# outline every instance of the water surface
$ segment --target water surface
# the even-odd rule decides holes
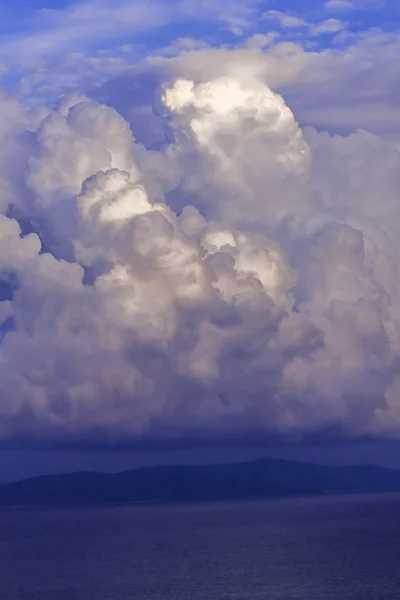
[[[149,506],[90,509],[0,511],[0,600],[396,600],[400,600],[400,495],[377,496],[354,496],[313,499],[176,506]]]

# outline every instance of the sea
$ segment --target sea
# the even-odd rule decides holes
[[[101,508],[0,510],[0,600],[400,600],[400,494],[368,495],[298,499],[183,505],[156,505]]]

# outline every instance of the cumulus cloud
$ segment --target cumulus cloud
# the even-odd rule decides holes
[[[287,14],[281,11],[275,10],[269,10],[263,14],[263,19],[268,19],[277,20],[282,28],[290,28],[307,27],[307,22],[302,18],[293,15]]]
[[[388,30],[388,23],[397,21],[398,4],[377,0],[353,0],[354,10],[347,13],[345,22],[341,14],[319,9],[314,4],[298,7],[288,2],[279,5],[279,11],[272,11],[273,19],[261,19],[266,7],[255,0],[218,2],[185,0],[136,2],[101,0],[92,0],[45,11],[32,11],[22,23],[15,11],[10,11],[9,34],[0,44],[0,71],[4,85],[12,87],[19,97],[32,104],[53,101],[62,94],[78,89],[117,108],[132,125],[139,140],[152,136],[159,141],[163,128],[151,113],[148,100],[134,114],[133,105],[140,101],[142,85],[132,73],[146,65],[147,75],[161,59],[177,58],[175,77],[197,78],[209,78],[238,68],[263,73],[268,84],[283,95],[301,124],[311,125],[334,132],[348,133],[358,128],[364,128],[398,141],[400,120],[397,100],[399,35]],[[283,27],[284,23],[303,24],[297,27]],[[171,69],[164,63],[160,69]]]
[[[329,9],[330,10],[350,10],[356,7],[354,5],[350,0],[328,0],[325,4],[325,8]]]
[[[349,437],[400,435],[398,402],[400,331],[398,200],[400,153],[379,137],[361,130],[346,138],[300,127],[282,96],[271,90],[256,63],[249,70],[237,60],[229,69],[197,67],[197,76],[188,77],[189,67],[177,62],[168,71],[161,60],[152,111],[140,112],[159,141],[156,145],[139,143],[127,121],[114,109],[79,94],[62,98],[55,107],[30,109],[5,96],[1,97],[0,226],[0,380],[0,436],[2,440],[93,441],[104,444],[248,441],[325,435],[329,431]],[[248,63],[255,54],[243,50]]]
[[[265,12],[262,16],[263,19],[279,21],[278,22],[281,28],[286,29],[293,29],[302,28],[308,30],[310,34],[316,36],[320,35],[337,33],[345,28],[345,25],[338,19],[331,18],[319,23],[311,23],[300,17],[288,14],[284,12],[276,10],[270,10]]]
[[[349,134],[359,129],[366,129],[398,146],[400,138],[400,113],[396,97],[396,91],[399,85],[397,56],[400,51],[400,39],[397,34],[374,30],[355,34],[346,29],[335,36],[334,47],[317,50],[315,46],[327,38],[313,38],[308,46],[292,42],[275,32],[269,35],[255,34],[232,47],[204,47],[183,52],[174,56],[156,54],[99,85],[88,85],[86,89],[89,95],[114,107],[129,121],[138,140],[152,147],[162,142],[165,136],[165,128],[162,120],[151,111],[153,93],[160,81],[181,78],[203,82],[223,74],[230,75],[234,78],[262,80],[283,96],[302,126],[313,126],[331,133]]]
[[[330,34],[337,33],[345,29],[345,24],[341,20],[332,18],[317,24],[316,24],[311,27],[311,32],[313,35],[317,35]]]

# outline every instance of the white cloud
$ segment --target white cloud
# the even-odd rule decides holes
[[[0,239],[2,289],[9,290],[0,310],[4,338],[0,347],[0,374],[2,385],[0,436],[70,440],[94,438],[101,442],[173,440],[195,435],[211,441],[254,435],[315,435],[332,427],[349,436],[399,436],[400,428],[396,398],[400,321],[398,202],[400,153],[375,135],[360,131],[349,137],[331,136],[309,128],[302,132],[282,97],[269,90],[257,63],[260,51],[243,50],[224,59],[209,61],[211,49],[182,55],[179,61],[164,58],[156,62],[164,82],[157,108],[166,135],[162,149],[149,151],[135,142],[127,122],[113,109],[78,96],[63,99],[54,110],[30,112],[4,97],[3,140]],[[184,74],[196,57],[202,57],[202,81],[189,79]],[[18,223],[11,215],[34,228],[30,235],[21,235]],[[172,65],[182,72],[182,77],[171,76]],[[245,69],[244,57],[254,69]]]
[[[317,24],[311,26],[310,30],[312,35],[320,35],[328,33],[337,33],[341,31],[346,27],[344,23],[338,19],[332,18]]]
[[[279,32],[271,32],[268,34],[255,34],[253,35],[245,41],[245,47],[250,48],[258,49],[262,50],[269,47],[273,45],[279,37]]]
[[[299,29],[307,30],[307,33],[312,36],[316,36],[331,33],[337,33],[345,29],[345,24],[338,19],[331,18],[319,23],[315,23],[309,22],[300,17],[292,15],[276,10],[269,10],[262,15],[263,19],[278,21],[279,25],[282,29]]]
[[[325,8],[329,9],[330,10],[350,10],[356,7],[354,5],[350,0],[328,0],[325,4]]]
[[[13,64],[24,61],[26,66],[44,57],[53,57],[66,52],[73,48],[75,52],[89,49],[98,44],[107,44],[111,41],[131,40],[138,34],[173,24],[175,28],[178,23],[204,21],[229,28],[238,27],[244,30],[254,22],[257,0],[248,0],[244,3],[237,0],[226,0],[216,3],[209,0],[173,0],[166,2],[159,0],[140,0],[133,3],[128,0],[117,0],[113,2],[106,0],[85,0],[84,2],[71,4],[61,9],[43,9],[37,12],[27,25],[25,34],[11,35],[0,44],[0,57]]]
[[[242,77],[254,77],[261,78],[287,98],[297,118],[301,123],[332,131],[349,133],[359,128],[364,128],[382,136],[400,139],[400,129],[397,125],[400,115],[396,101],[396,90],[400,82],[397,57],[400,50],[399,36],[375,30],[359,34],[346,34],[346,42],[320,52],[314,49],[308,50],[300,45],[278,39],[263,52],[255,48],[210,48],[197,52],[189,52],[166,61],[154,58],[146,68],[153,72],[166,69],[173,77],[182,75],[198,80],[222,73],[240,73]],[[127,73],[114,81],[115,92],[111,85],[107,86],[110,101],[126,114],[123,103],[118,101],[120,86],[126,86],[132,77]]]
[[[303,19],[296,16],[290,15],[280,11],[276,10],[269,10],[263,14],[262,18],[267,19],[277,20],[282,28],[290,28],[307,27],[307,22]]]
[[[388,133],[399,136],[396,94],[399,40],[396,35],[374,30],[354,35],[336,18],[317,24],[274,10],[269,14],[285,32],[251,33],[234,48],[181,37],[146,60],[130,65],[137,48],[119,41],[119,48],[86,54],[87,43],[112,40],[116,27],[124,31],[163,26],[178,4],[160,5],[159,14],[140,12],[142,4],[95,4],[99,11],[88,36],[92,4],[43,14],[33,34],[19,48],[22,57],[31,41],[33,61],[25,92],[39,85],[41,73],[32,67],[39,61],[47,85],[52,86],[51,93],[73,86],[79,89],[53,106],[30,107],[4,95],[0,98],[0,439],[95,440],[104,443],[173,441],[198,438],[204,441],[319,435],[328,430],[348,436],[400,436],[398,356],[400,351],[399,196],[400,151],[384,138]],[[254,21],[254,4],[186,2],[182,18],[196,18],[196,10],[227,30],[243,31]],[[307,36],[339,32],[334,47],[316,50]],[[65,46],[75,50],[65,57],[56,56]],[[43,56],[49,51],[53,61],[52,72]],[[1,47],[4,56],[16,43]],[[35,91],[45,97],[50,87]]]

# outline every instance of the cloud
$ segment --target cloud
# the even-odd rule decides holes
[[[3,85],[28,103],[53,102],[62,94],[76,90],[99,97],[98,90],[112,78],[159,56],[178,56],[183,52],[192,56],[195,49],[208,49],[232,51],[248,46],[265,50],[259,62],[264,61],[268,84],[284,94],[300,122],[343,132],[356,127],[367,127],[378,133],[392,129],[395,123],[397,70],[395,64],[397,49],[396,35],[387,31],[388,20],[395,22],[397,8],[392,4],[384,11],[374,10],[373,17],[368,13],[358,14],[358,10],[377,8],[376,3],[355,2],[356,11],[348,15],[345,22],[338,19],[323,19],[327,14],[310,6],[293,13],[288,2],[269,19],[262,19],[263,5],[253,0],[238,2],[231,0],[216,4],[207,1],[197,2],[178,0],[168,3],[151,0],[148,11],[136,2],[134,7],[122,0],[115,2],[92,0],[92,4],[82,3],[56,10],[38,12],[12,26],[12,18],[8,34],[0,44],[0,60],[4,64]],[[278,19],[287,22],[300,25],[295,27],[282,27]],[[312,93],[303,97],[303,88],[312,85]],[[279,64],[282,74],[272,65],[273,61]],[[354,78],[363,84],[350,85]],[[124,101],[120,97],[116,102],[120,105]],[[290,78],[290,89],[285,85]],[[42,40],[50,39],[48,46]]]
[[[303,19],[296,16],[290,15],[280,11],[276,10],[269,10],[263,14],[263,19],[270,19],[277,20],[282,28],[288,28],[307,27],[307,22]]]
[[[5,93],[0,97],[0,378],[0,442],[4,444],[127,445],[258,443],[330,436],[399,438],[400,431],[398,402],[400,333],[398,197],[400,156],[396,140],[398,35],[376,29],[355,33],[339,19],[318,20],[270,10],[266,16],[280,23],[280,32],[265,32],[265,18],[256,29],[257,3],[203,2],[158,4],[90,3],[40,13],[30,25],[25,40],[7,40],[0,49],[25,62],[30,47],[32,62],[19,89],[26,102]],[[205,40],[169,31],[164,48],[137,47],[141,33],[170,27],[178,9],[180,23],[213,23],[214,33]],[[224,31],[225,42],[214,48],[216,30]],[[333,47],[322,47],[325,33]]]
[[[140,113],[159,137],[152,149],[136,141],[128,122],[113,108],[77,94],[62,98],[54,108],[30,109],[5,96],[1,100],[0,270],[1,274],[0,439],[6,442],[121,445],[134,444],[222,443],[254,440],[295,439],[332,434],[350,437],[399,437],[400,425],[396,395],[399,373],[400,329],[398,200],[400,153],[381,138],[361,130],[343,138],[299,126],[284,99],[266,86],[260,50],[244,49],[236,54],[229,50],[211,62],[209,49],[155,61],[152,77],[153,110]]]
[[[331,18],[327,20],[320,23],[316,24],[311,27],[311,35],[321,35],[331,33],[337,33],[345,29],[345,25],[338,19]]]
[[[355,6],[352,1],[346,0],[328,0],[325,4],[325,8],[326,8],[330,10],[350,10],[355,8]]]
[[[331,18],[319,23],[315,23],[307,22],[305,19],[276,10],[269,10],[262,15],[262,19],[273,20],[277,20],[281,28],[286,29],[293,29],[302,28],[308,30],[311,35],[320,35],[330,33],[337,33],[345,28],[345,25],[338,19]]]
[[[106,50],[110,44],[116,43],[120,46],[134,42],[141,36],[152,31],[158,31],[169,28],[175,32],[179,26],[191,30],[200,22],[206,23],[213,28],[226,29],[238,28],[242,31],[246,30],[256,19],[257,0],[249,0],[242,2],[235,0],[224,0],[216,4],[208,0],[172,0],[168,2],[161,0],[140,0],[133,3],[126,0],[117,0],[113,2],[106,0],[86,0],[82,2],[68,3],[64,8],[42,8],[23,21],[18,20],[14,31],[12,19],[9,32],[0,45],[0,57],[4,62],[4,68],[11,64],[37,67],[43,59],[52,60],[67,53],[73,48],[73,53],[89,52],[100,45],[101,50]]]
[[[243,47],[227,48],[210,48],[197,52],[190,52],[168,60],[153,58],[144,69],[147,73],[156,73],[164,69],[173,76],[179,76],[183,73],[187,77],[201,80],[217,73],[240,73],[240,77],[259,77],[286,98],[299,122],[335,133],[349,134],[361,127],[398,143],[400,132],[396,124],[399,120],[399,113],[396,102],[398,85],[398,71],[396,59],[399,51],[399,37],[395,34],[386,33],[378,30],[372,30],[361,34],[339,33],[337,43],[333,48],[320,51],[314,47],[308,48],[299,42],[294,43],[278,37],[261,52],[257,47],[248,49],[246,40]],[[142,71],[138,68],[129,71],[104,86],[105,97],[129,118],[131,117],[125,109],[121,91]],[[129,96],[129,103],[136,100]]]

